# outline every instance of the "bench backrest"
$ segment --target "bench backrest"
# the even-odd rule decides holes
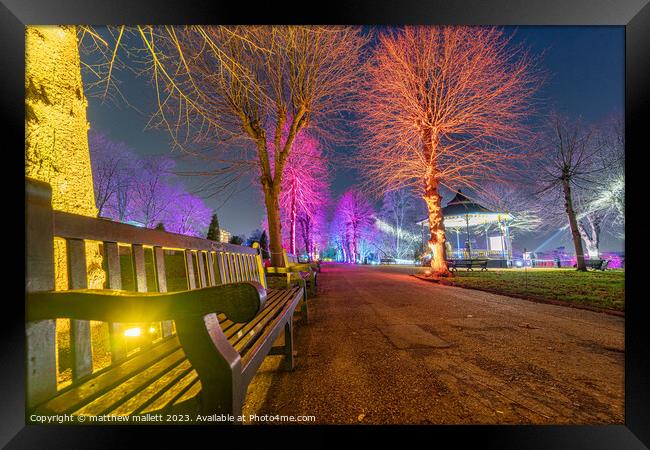
[[[26,178],[26,291],[31,292],[55,290],[54,241],[60,239],[64,241],[69,289],[87,289],[86,246],[88,242],[100,245],[106,280],[104,288],[164,292],[191,289],[243,281],[255,281],[267,287],[261,257],[258,250],[195,237],[142,228],[105,219],[88,217],[52,210],[50,185]],[[57,393],[57,373],[56,320],[26,323],[27,389],[28,406],[34,405]],[[70,338],[71,383],[93,372],[91,329],[89,321],[70,320]],[[123,324],[108,324],[111,345],[110,354],[111,364],[126,358],[126,344],[119,339],[124,333]],[[162,338],[174,333],[173,322],[164,322],[159,325]],[[176,259],[179,264],[173,267],[165,262]],[[125,279],[129,286],[123,286]]]
[[[287,253],[287,251],[283,249],[283,252],[285,261],[284,261],[286,266],[288,267],[290,263],[295,264],[299,263],[298,257],[296,255]]]

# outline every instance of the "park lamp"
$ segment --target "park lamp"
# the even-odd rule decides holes
[[[124,331],[124,336],[127,337],[140,337],[142,333],[142,331],[140,327],[131,327],[133,328],[129,328]],[[150,326],[148,329],[148,333],[152,334],[156,332],[156,328],[154,326]]]
[[[141,334],[141,329],[138,327],[132,327],[134,328],[129,328],[124,331],[124,336],[127,337],[139,337]]]

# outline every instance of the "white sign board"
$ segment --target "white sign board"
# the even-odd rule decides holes
[[[490,248],[490,250],[495,251],[504,251],[503,246],[502,237],[500,236],[493,236],[489,238]]]

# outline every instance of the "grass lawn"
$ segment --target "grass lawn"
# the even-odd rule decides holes
[[[528,270],[518,269],[490,269],[486,272],[475,271],[471,272],[459,269],[451,280],[458,286],[485,290],[493,292],[542,300],[556,300],[622,311],[624,310],[624,270],[616,270],[579,272],[574,269],[550,269],[537,268]]]

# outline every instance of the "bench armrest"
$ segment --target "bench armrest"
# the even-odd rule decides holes
[[[307,272],[311,272],[315,269],[308,263],[290,263],[289,267],[295,271]]]
[[[299,267],[292,265],[288,267],[277,267],[273,266],[265,267],[266,272],[270,274],[283,274],[305,272],[310,272],[312,269],[305,270]]]
[[[234,322],[249,322],[262,309],[266,300],[266,291],[260,284],[253,282],[244,282],[170,293],[143,293],[115,290],[79,290],[35,292],[26,295],[26,321],[33,321],[60,318],[114,322],[151,322],[204,316],[211,313],[223,313]]]

